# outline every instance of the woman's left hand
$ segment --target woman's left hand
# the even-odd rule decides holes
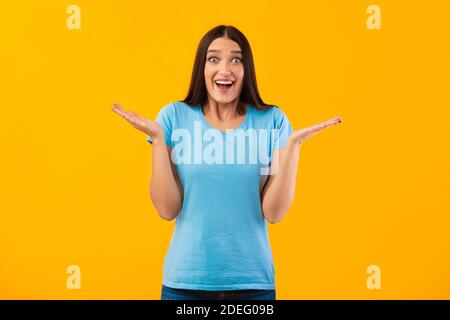
[[[312,125],[308,127],[297,130],[291,133],[291,134],[288,139],[289,139],[289,143],[293,144],[294,145],[300,145],[306,140],[312,136],[318,133],[322,130],[328,127],[338,124],[342,122],[342,117],[341,119],[340,115],[329,120]]]

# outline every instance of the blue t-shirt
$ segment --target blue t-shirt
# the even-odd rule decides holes
[[[286,115],[278,108],[274,106],[267,110],[260,110],[248,105],[245,117],[239,128],[225,132],[212,127],[207,121],[199,105],[191,107],[183,102],[173,102],[160,109],[156,119],[163,129],[167,146],[172,147],[171,158],[176,167],[184,191],[183,205],[176,219],[175,227],[165,259],[163,270],[163,285],[174,288],[200,290],[275,289],[275,274],[271,249],[269,241],[267,223],[263,216],[261,206],[261,191],[268,177],[268,171],[273,151],[286,145],[288,136],[293,130]],[[152,142],[151,136],[147,136],[147,142]]]

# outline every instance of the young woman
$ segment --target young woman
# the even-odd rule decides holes
[[[294,132],[285,113],[275,106],[263,103],[258,91],[251,48],[245,36],[236,27],[220,25],[207,32],[200,42],[196,56],[188,95],[184,100],[171,103],[161,109],[156,120],[146,119],[131,111],[126,111],[116,103],[112,109],[139,130],[147,134],[147,139],[152,145],[152,174],[150,192],[152,201],[159,215],[166,220],[176,219],[175,228],[164,263],[164,273],[161,299],[275,299],[274,267],[268,235],[267,223],[275,223],[281,221],[294,200],[296,177],[300,148],[303,142],[323,129],[341,122],[341,118],[337,117]]]

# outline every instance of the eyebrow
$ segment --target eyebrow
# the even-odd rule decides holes
[[[241,54],[243,53],[239,50],[232,50],[229,52],[234,53]],[[221,52],[221,50],[214,49],[210,49],[210,50],[207,51],[209,52]]]

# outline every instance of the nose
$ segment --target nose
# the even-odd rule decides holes
[[[227,75],[231,74],[231,72],[229,64],[227,61],[223,60],[220,64],[219,69],[219,74],[223,75]]]

